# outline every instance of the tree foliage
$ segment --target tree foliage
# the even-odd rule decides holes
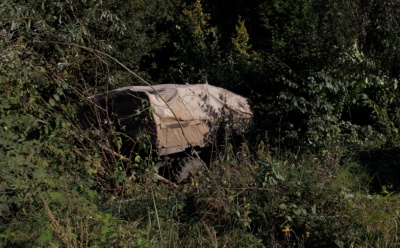
[[[70,2],[4,1],[1,4],[1,49],[0,82],[1,92],[0,115],[1,134],[0,162],[1,171],[0,176],[1,185],[0,194],[2,201],[0,208],[1,232],[9,233],[3,239],[2,244],[6,246],[29,244],[39,238],[45,231],[43,226],[52,210],[45,211],[47,205],[53,208],[70,196],[74,203],[82,206],[94,203],[98,197],[94,166],[97,162],[93,152],[82,153],[78,145],[85,135],[78,127],[75,113],[80,104],[79,100],[89,92],[95,92],[94,87],[107,87],[110,76],[107,70],[108,66],[96,51],[109,51],[111,47],[107,40],[110,35],[120,35],[124,29],[122,22],[109,11],[110,7],[101,2],[87,1]],[[39,242],[54,242],[54,239],[49,236]],[[87,214],[97,212],[96,208],[86,208]],[[17,219],[24,220],[27,225],[14,221]],[[21,231],[30,235],[19,235]]]
[[[272,139],[279,137],[287,144],[307,145],[311,143],[317,146],[329,146],[333,143],[351,142],[361,143],[374,137],[384,142],[397,136],[396,119],[397,80],[389,67],[397,63],[386,60],[396,54],[384,56],[378,49],[383,49],[382,39],[368,42],[363,38],[367,26],[372,30],[393,27],[398,24],[392,21],[380,27],[381,19],[370,19],[371,8],[386,10],[388,20],[393,20],[397,14],[391,4],[374,2],[367,3],[320,1],[277,1],[257,1],[248,5],[239,0],[229,4],[234,7],[229,14],[221,10],[229,3],[223,1],[215,2],[203,1],[194,3],[198,11],[194,12],[199,17],[203,16],[202,25],[187,25],[184,33],[180,33],[178,37],[185,37],[191,33],[213,30],[213,36],[208,38],[209,44],[199,49],[195,45],[205,44],[205,40],[192,39],[192,43],[179,42],[180,72],[188,72],[192,77],[199,71],[206,75],[209,81],[252,97],[255,109],[262,113],[259,117],[260,130],[266,130]],[[397,43],[393,40],[389,49],[396,49]],[[369,22],[360,25],[367,15]],[[371,31],[367,33],[371,37],[376,33]],[[385,113],[389,106],[391,113]],[[232,21],[235,17],[237,25]]]
[[[107,1],[80,0],[76,1],[35,1],[3,0],[0,6],[0,245],[24,247],[34,242],[38,245],[76,245],[80,242],[88,246],[124,246],[134,238],[137,244],[155,244],[136,237],[136,223],[129,226],[134,230],[130,233],[123,216],[142,218],[143,206],[139,204],[139,214],[131,214],[130,209],[108,211],[107,206],[117,199],[133,198],[139,192],[139,177],[145,190],[140,199],[148,200],[148,208],[160,196],[153,192],[151,160],[138,156],[132,161],[126,161],[118,152],[110,153],[81,128],[78,122],[77,112],[87,96],[125,85],[142,84],[125,69],[130,68],[151,83],[209,83],[226,88],[250,98],[255,112],[254,134],[262,144],[274,151],[296,148],[312,150],[326,154],[339,147],[364,149],[396,146],[400,140],[398,132],[400,121],[398,82],[399,78],[399,1],[358,0],[354,1],[301,0],[211,1],[207,0]],[[203,199],[192,203],[202,210],[213,207],[233,219],[215,218],[215,223],[250,228],[250,210],[244,197],[236,199],[244,205],[235,205],[236,209],[221,206],[227,202],[232,205],[231,193],[243,194],[224,189],[214,194],[207,189],[193,194]],[[245,175],[252,175],[258,171],[263,187],[273,179],[274,185],[284,188],[277,170],[269,164],[273,160],[263,157],[263,163],[245,159],[241,164],[252,163]],[[159,203],[177,211],[191,199],[181,191],[175,206]],[[116,147],[120,147],[121,137],[110,124],[108,134]],[[215,174],[237,173],[234,165],[229,171],[216,169]],[[229,164],[231,155],[221,156],[221,164]],[[255,238],[256,231],[252,230],[249,239],[255,242],[266,238]],[[209,202],[208,193],[223,201]],[[239,187],[253,183],[249,181],[237,181]],[[117,237],[127,237],[124,244],[116,242]],[[253,218],[262,224],[262,215]],[[144,176],[132,173],[133,167]],[[251,156],[249,151],[243,151],[244,156]],[[274,215],[275,220],[280,221],[281,217]],[[267,209],[267,204],[259,206]]]

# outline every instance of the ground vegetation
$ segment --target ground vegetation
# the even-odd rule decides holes
[[[398,1],[355,0],[329,1],[325,0],[215,1],[204,0],[106,1],[79,0],[75,1],[41,1],[1,0],[0,8],[0,247],[394,247],[399,245],[399,151],[400,97],[399,93],[400,5]],[[226,88],[249,98],[254,112],[254,126],[239,141],[225,138],[215,148],[208,168],[180,185],[166,183],[159,175],[153,159],[158,154],[141,152],[126,156],[122,151],[124,136],[109,122],[105,134],[112,149],[107,148],[78,123],[79,108],[90,95],[128,85],[172,83],[207,83]],[[136,138],[148,152],[144,135]]]

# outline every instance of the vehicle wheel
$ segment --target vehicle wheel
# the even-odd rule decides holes
[[[177,182],[180,183],[183,181],[187,180],[190,176],[194,176],[196,172],[202,169],[204,165],[204,164],[200,159],[191,157],[184,157],[179,159],[178,166],[178,174],[177,176],[178,178]]]
[[[165,157],[158,161],[157,162],[155,165],[157,167],[159,175],[169,180],[171,180],[173,177],[171,173],[172,172],[173,164],[176,164],[175,159],[170,159],[172,158]]]

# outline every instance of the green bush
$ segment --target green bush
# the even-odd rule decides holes
[[[392,247],[398,244],[398,144],[399,109],[398,98],[398,10],[396,2],[350,1],[288,1],[276,0],[267,2],[223,1],[155,1],[150,4],[144,1],[122,2],[84,1],[66,2],[9,0],[0,5],[0,246],[9,247],[104,247],[328,247]],[[210,166],[201,170],[186,183],[178,186],[159,176],[153,160],[154,153],[132,153],[130,157],[121,155],[123,135],[111,124],[105,133],[112,149],[108,149],[88,131],[81,128],[76,115],[87,96],[123,85],[143,83],[110,54],[147,79],[153,78],[163,82],[208,82],[234,91],[251,98],[255,116],[254,132],[243,139],[243,144],[228,141],[215,147]],[[138,136],[135,141],[145,146],[146,136]]]

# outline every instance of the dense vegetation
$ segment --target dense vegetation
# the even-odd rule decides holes
[[[400,74],[400,2],[395,0],[380,1],[368,0],[285,0],[226,1],[194,0],[37,1],[1,0],[0,8],[0,246],[7,247],[341,247],[393,247],[399,244],[399,152],[400,96],[398,86]],[[77,123],[78,109],[89,95],[125,85],[206,82],[223,87],[250,98],[255,115],[254,129],[243,137],[244,143],[226,142],[218,151],[208,170],[175,189],[158,180],[152,158],[136,154],[130,159],[119,154],[121,138],[111,125],[109,135],[117,150],[113,153],[103,148]]]

